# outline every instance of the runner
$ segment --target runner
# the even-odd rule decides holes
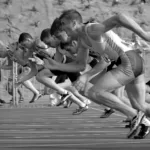
[[[117,62],[117,67],[108,72],[103,75],[97,76],[97,83],[93,87],[89,89],[87,93],[90,98],[94,101],[100,104],[102,103],[119,111],[129,116],[133,116],[132,123],[132,127],[128,135],[128,139],[134,136],[145,114],[149,116],[150,112],[149,105],[145,103],[145,85],[143,69],[143,62],[141,57],[134,51],[124,52],[127,47],[119,41],[111,38],[111,32],[110,30],[118,25],[123,26],[133,31],[146,40],[150,40],[150,36],[146,32],[142,30],[139,25],[130,18],[122,14],[118,14],[106,20],[102,23],[95,23],[89,24],[85,26],[82,22],[82,18],[79,12],[75,10],[66,10],[60,17],[61,22],[62,26],[62,30],[65,30],[68,35],[72,37],[78,37],[80,43],[79,48],[78,55],[75,63],[65,64],[61,64],[51,59],[45,61],[45,67],[51,69],[58,70],[62,70],[70,72],[82,71],[85,67],[89,49],[91,49],[101,56],[100,63],[87,73],[81,76],[76,84],[77,90],[84,90],[87,82],[89,81],[92,76],[106,68],[108,63],[113,60]],[[139,111],[138,114],[129,107],[122,102],[118,97],[110,92],[114,90],[125,85],[126,85],[126,90],[128,94],[130,101],[134,103],[134,107]]]
[[[23,41],[19,42],[21,48],[27,49],[27,51],[24,55],[24,58],[19,57],[21,58],[17,58],[17,62],[20,62],[20,64],[23,59],[25,63],[25,64],[22,65],[27,65],[29,62],[31,67],[31,72],[26,76],[18,80],[18,82],[17,86],[21,83],[27,80],[36,75],[36,80],[48,87],[53,89],[58,92],[61,96],[62,101],[64,101],[68,99],[69,98],[73,101],[78,105],[83,108],[85,109],[83,109],[85,112],[88,108],[87,104],[86,104],[81,101],[69,91],[62,88],[57,84],[49,77],[56,75],[61,73],[58,71],[52,73],[49,69],[44,69],[42,65],[43,62],[42,59],[52,58],[46,50],[48,48],[44,43],[39,40],[34,40],[34,39],[30,37],[30,38],[22,40]],[[35,64],[34,60],[36,59],[37,61],[38,59],[37,64]],[[32,60],[33,61],[28,61],[28,59]],[[33,55],[32,57],[33,53],[35,53],[34,56]],[[82,113],[84,111],[80,112]],[[33,57],[35,58],[32,58]],[[39,57],[41,58],[38,58]]]
[[[24,54],[25,49],[20,49],[19,46],[19,42],[21,42],[21,41],[23,38],[24,35],[24,38],[28,39],[30,36],[27,34],[21,34],[18,41],[20,41],[18,42],[16,42],[8,45],[6,53],[6,57],[8,58],[8,66],[4,66],[5,68],[10,67],[12,68],[12,63],[13,65],[12,61],[15,59],[16,60],[16,58],[20,58],[18,59],[22,61],[20,61],[21,62],[20,64],[19,61],[18,61],[17,61],[19,64],[23,66],[24,70],[20,72],[19,72],[18,76],[19,74],[18,78],[20,78],[20,77],[25,75],[26,73],[27,75],[30,70],[28,66],[26,65],[24,65],[23,59],[21,59]],[[33,97],[29,103],[32,103],[37,100],[41,97],[41,95],[37,89],[35,88],[30,80],[28,80],[22,83],[22,84],[33,93]],[[18,69],[20,69],[19,67]]]
[[[12,43],[7,46],[9,47],[5,47],[5,45],[3,49],[1,49],[1,55],[0,57],[3,58],[7,58],[8,60],[8,65],[3,65],[2,64],[1,69],[7,70],[11,70],[10,73],[10,75],[8,81],[8,89],[9,89],[8,91],[11,96],[13,94],[12,90],[13,90],[12,80],[12,76],[13,62],[12,64],[13,54],[15,50],[16,52],[18,43],[16,42],[17,43]],[[31,102],[39,98],[40,96],[39,92],[36,89],[32,84],[31,81],[26,81],[23,83],[22,84],[34,94],[33,97],[30,102]],[[18,88],[18,92],[20,96],[19,101],[20,102],[24,101],[23,100],[23,95],[20,89],[21,88]],[[24,71],[29,69],[26,68],[22,73],[22,70],[19,70],[22,68],[18,67],[18,72],[19,74],[23,73],[24,74],[28,71]],[[11,100],[10,103],[12,100],[11,98]]]

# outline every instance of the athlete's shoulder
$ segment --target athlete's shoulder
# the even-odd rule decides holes
[[[96,33],[103,32],[103,29],[104,25],[100,23],[96,22],[92,23],[87,24],[88,32],[92,33]]]

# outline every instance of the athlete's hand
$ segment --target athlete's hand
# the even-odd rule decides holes
[[[89,80],[89,75],[85,74],[84,74],[82,75],[81,75],[77,81],[76,81],[74,85],[78,91],[84,91],[87,83]]]
[[[44,65],[44,61],[37,57],[33,55],[33,58],[29,58],[30,61],[34,62],[38,65]]]

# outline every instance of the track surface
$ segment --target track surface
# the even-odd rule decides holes
[[[68,109],[52,107],[48,108],[0,108],[0,150],[6,149],[17,150],[57,150],[78,150],[82,149],[86,150],[101,149],[110,149],[114,150],[119,149],[123,150],[127,149],[135,150],[133,149],[139,150],[144,149],[142,150],[150,149],[150,136],[143,140],[137,140],[125,139],[129,129],[125,129],[124,124],[120,121],[124,119],[119,113],[114,114],[108,119],[101,119],[98,117],[102,114],[102,109],[100,110],[98,106],[91,106],[88,111],[82,114],[77,116],[73,116],[72,111],[76,108],[73,106]]]

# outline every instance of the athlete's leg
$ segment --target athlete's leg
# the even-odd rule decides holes
[[[24,101],[23,92],[21,91],[21,87],[19,87],[18,90],[19,98],[19,102],[23,102]]]
[[[128,94],[128,96],[130,99],[132,106],[136,109],[140,111],[146,112],[145,113],[148,117],[150,114],[150,104],[146,104],[145,101],[145,83],[144,74],[143,74],[139,76],[133,81],[128,85],[126,86],[126,90]],[[139,122],[141,122],[140,125],[141,126],[140,131],[137,135],[138,136],[134,136],[134,138],[144,138],[148,135],[150,130],[149,125],[150,127],[149,122],[146,118],[145,116],[143,119]],[[129,135],[128,137],[132,136],[133,132],[131,135],[129,131]],[[135,132],[137,130],[136,128]],[[131,123],[132,125],[132,122]]]
[[[44,69],[38,73],[36,77],[37,81],[38,81],[46,86],[55,90],[60,94],[65,95],[67,95],[68,94],[68,91],[64,89],[57,84],[56,85],[55,81],[54,81],[49,77],[53,76],[53,75],[49,69]],[[85,104],[82,102],[76,97],[71,93],[69,93],[70,94],[69,97],[71,100],[81,107],[85,107]]]
[[[89,99],[87,97],[83,96],[83,92],[82,94],[78,92],[76,88],[74,86],[70,86],[65,88],[70,91],[78,98],[84,103],[86,104],[90,104],[91,103]]]
[[[33,94],[33,97],[29,103],[33,103],[34,102],[40,98],[42,96],[39,92],[34,86],[30,80],[28,80],[22,83],[27,89],[28,89],[33,92],[34,96]]]
[[[34,86],[30,80],[25,81],[24,83],[22,83],[24,86],[35,94],[38,95],[39,93],[39,92]]]
[[[54,80],[50,78],[50,77],[54,76],[52,72],[48,69],[44,69],[42,70],[38,73],[36,77],[37,81],[38,81],[46,86],[55,90],[59,93],[61,94],[65,94],[68,92],[66,90],[62,88],[57,84],[56,84]]]
[[[150,104],[146,103],[145,102],[145,83],[144,74],[143,74],[139,76],[134,80],[134,81],[127,85],[126,84],[126,89],[127,93],[132,105],[135,109],[143,111],[148,116],[150,116]]]
[[[130,101],[127,97],[127,94],[125,97],[125,93],[126,95],[124,88],[125,90],[125,86],[123,86],[119,88],[112,92],[117,96],[118,96],[121,101],[122,99],[122,103],[123,102],[129,106],[131,107],[131,105]]]
[[[135,116],[136,116],[137,113],[136,110],[135,110],[122,102],[117,96],[110,92],[118,88],[122,87],[123,86],[119,83],[111,72],[107,72],[100,76],[100,77],[97,81],[97,82],[88,92],[88,96],[95,102],[99,104],[103,104],[111,108],[113,108],[121,112],[127,116],[131,118]]]

